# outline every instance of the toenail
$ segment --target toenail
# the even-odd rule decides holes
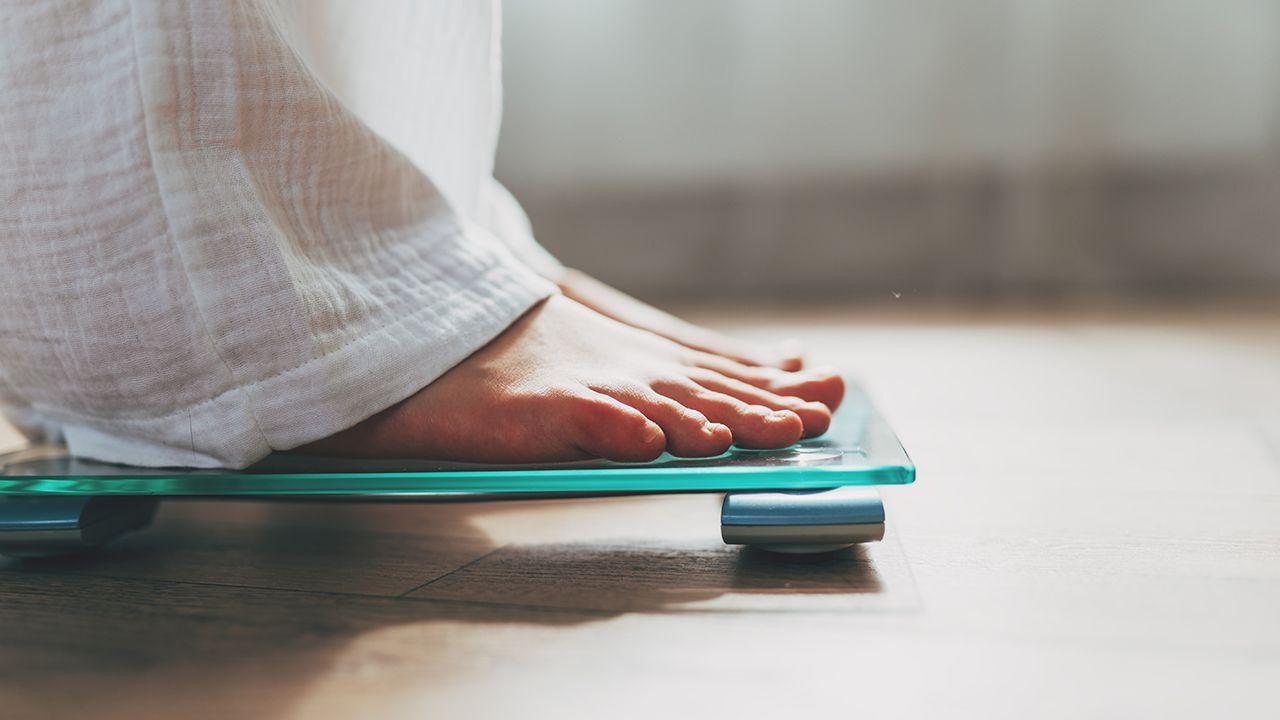
[[[641,438],[644,443],[650,443],[656,440],[662,433],[661,429],[656,424],[648,423],[645,428]]]

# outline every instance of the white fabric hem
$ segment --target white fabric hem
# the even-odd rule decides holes
[[[376,329],[334,351],[279,375],[238,387],[192,407],[160,418],[109,420],[118,432],[68,421],[62,429],[72,454],[102,461],[154,467],[246,467],[274,450],[286,450],[337,433],[411,396],[498,335],[531,307],[557,291],[552,284],[512,259],[505,259],[454,291],[443,304],[427,307]],[[440,327],[451,327],[455,334],[442,339]]]

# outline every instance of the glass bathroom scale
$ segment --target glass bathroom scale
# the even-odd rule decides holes
[[[597,461],[540,465],[482,465],[414,460],[354,460],[277,453],[244,470],[217,470],[141,468],[101,463],[71,457],[61,445],[34,446],[0,456],[0,497],[69,496],[335,496],[432,500],[499,494],[556,495],[753,490],[808,490],[877,485],[899,485],[913,482],[916,472],[904,449],[862,389],[852,384],[827,434],[782,450],[764,451],[733,448],[718,457],[690,459],[665,455],[652,462],[633,464]]]

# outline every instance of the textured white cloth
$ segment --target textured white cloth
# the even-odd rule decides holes
[[[62,0],[3,4],[0,14],[0,398],[6,414],[29,431],[62,432],[74,453],[103,460],[147,465],[245,466],[275,449],[286,449],[339,431],[414,393],[492,338],[555,287],[543,277],[559,267],[533,240],[520,207],[491,177],[500,113],[499,24],[496,5],[470,1]]]

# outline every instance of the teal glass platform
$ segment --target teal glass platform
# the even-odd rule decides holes
[[[699,491],[821,489],[859,485],[889,485],[913,483],[915,470],[900,442],[861,389],[853,385],[827,434],[782,450],[762,451],[733,448],[718,457],[693,459],[665,455],[653,462],[633,464],[593,461],[547,465],[481,465],[412,460],[351,460],[278,453],[242,471],[141,468],[92,462],[72,457],[61,446],[37,446],[0,456],[0,496],[86,495],[155,496],[336,496],[424,498],[498,494],[592,494],[688,492]]]

